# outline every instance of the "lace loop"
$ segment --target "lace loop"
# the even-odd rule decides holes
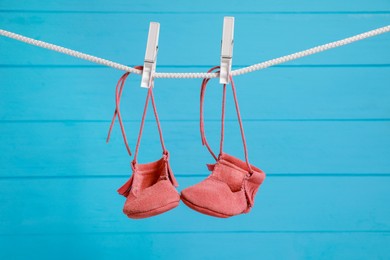
[[[115,97],[115,103],[116,105],[113,117],[111,121],[111,122],[106,140],[107,144],[110,140],[110,138],[115,121],[115,120],[118,115],[118,119],[120,126],[123,138],[127,151],[130,156],[132,155],[127,139],[125,129],[123,124],[122,117],[120,111],[120,102],[125,82],[127,78],[130,74],[130,72],[125,72],[121,77],[118,82],[116,86]],[[142,68],[142,66],[136,66],[137,70],[138,69]]]
[[[145,121],[149,102],[149,100],[151,100],[152,106],[158,129],[160,141],[162,148],[163,152],[163,156],[168,154],[168,152],[165,147],[162,131],[158,115],[154,98],[153,90],[154,86],[154,82],[152,82],[152,84],[148,90],[146,99],[142,118],[140,128],[134,156],[133,163],[136,164],[137,162],[137,158],[140,144],[144,126]]]
[[[114,126],[116,117],[118,117],[118,119],[120,126],[123,138],[128,153],[131,157],[132,154],[128,143],[124,126],[120,110],[120,103],[122,95],[125,82],[127,78],[130,74],[130,72],[125,72],[121,77],[118,82],[116,86],[115,97],[115,101],[116,105],[114,113],[109,129],[106,141],[107,143],[109,142],[113,127]],[[137,157],[141,138],[142,134],[148,106],[149,98],[151,101],[154,113],[158,128],[160,140],[162,147],[164,156],[165,155],[169,154],[165,147],[160,122],[158,116],[154,98],[153,91],[153,82],[152,85],[148,90],[141,123],[140,131],[138,137],[134,159],[131,164],[134,169]],[[143,66],[135,66],[134,68],[141,70],[143,69]]]
[[[204,79],[201,86],[200,103],[200,128],[202,144],[206,146],[210,153],[217,162],[223,153],[224,136],[225,126],[225,117],[226,95],[226,84],[223,85],[222,107],[221,126],[220,151],[218,157],[215,155],[207,141],[204,126],[204,99],[206,87],[210,79]],[[253,172],[252,168],[249,162],[248,156],[247,147],[243,125],[240,112],[237,96],[235,85],[232,77],[230,74],[229,78],[230,78],[234,101],[242,139],[245,158],[246,163],[250,174],[254,173]],[[216,73],[220,72],[215,70],[219,69],[219,66],[215,66],[208,71],[208,73],[215,71]]]

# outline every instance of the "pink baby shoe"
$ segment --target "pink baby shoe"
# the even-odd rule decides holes
[[[118,193],[127,198],[124,206],[123,211],[129,218],[137,219],[151,217],[165,212],[178,206],[181,197],[175,188],[178,184],[169,165],[169,154],[165,147],[161,128],[157,112],[153,94],[153,84],[148,91],[146,100],[134,157],[131,166],[133,171],[131,177],[123,186],[118,189]],[[162,158],[154,162],[143,164],[137,163],[137,157],[142,134],[148,106],[149,98],[151,100],[158,129],[163,152]],[[126,72],[118,82],[116,94],[116,108],[112,123],[109,132],[108,141],[116,115],[118,115],[123,137],[129,154],[131,155],[124,130],[119,108],[120,99],[124,83],[128,74]],[[143,69],[139,65],[137,69]]]
[[[209,79],[204,79],[202,83],[201,92],[200,123],[202,142],[207,148],[215,159],[217,163],[207,165],[211,173],[206,179],[195,185],[185,189],[181,193],[181,199],[187,206],[201,213],[217,217],[225,218],[240,214],[249,212],[254,203],[254,198],[259,187],[265,178],[265,173],[261,170],[250,164],[249,164],[244,131],[241,118],[233,79],[230,77],[237,115],[241,132],[245,155],[245,162],[233,156],[223,153],[224,130],[225,104],[226,100],[226,85],[223,85],[222,116],[221,136],[220,145],[220,152],[218,158],[214,153],[207,142],[204,130],[204,125],[203,106],[205,89]],[[214,66],[209,72],[219,68]]]

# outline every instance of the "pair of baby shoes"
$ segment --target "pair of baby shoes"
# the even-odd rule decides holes
[[[245,154],[245,162],[239,159],[223,152],[224,134],[224,125],[226,94],[226,85],[223,85],[222,118],[220,152],[218,158],[211,149],[206,139],[204,128],[204,118],[203,107],[205,90],[209,79],[203,79],[201,90],[200,126],[202,141],[216,161],[216,163],[207,165],[211,173],[206,179],[195,185],[184,189],[180,195],[176,189],[178,185],[169,163],[169,154],[165,147],[161,128],[153,94],[153,84],[148,90],[134,157],[131,166],[133,171],[131,177],[123,186],[118,189],[118,193],[126,197],[126,202],[122,211],[130,218],[137,219],[151,217],[165,212],[178,206],[180,199],[189,207],[201,213],[216,217],[225,218],[249,212],[254,203],[256,193],[265,177],[265,173],[249,163],[244,132],[233,79],[230,78]],[[136,162],[149,101],[151,101],[158,128],[163,153],[162,158],[154,162],[143,164]],[[131,156],[119,108],[124,83],[130,73],[125,73],[120,79],[116,87],[116,107],[107,139],[109,141],[111,131],[116,118],[118,117],[123,137],[128,152]],[[207,72],[215,71],[220,67],[214,67]],[[142,66],[135,67],[142,70]]]

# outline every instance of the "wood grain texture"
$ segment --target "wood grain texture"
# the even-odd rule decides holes
[[[125,64],[135,65],[143,63],[145,45],[150,21],[159,21],[161,25],[158,65],[173,66],[183,65],[187,66],[200,65],[213,66],[219,63],[221,33],[223,14],[175,14],[167,15],[158,13],[148,14],[136,14],[64,13],[5,13],[0,16],[0,22],[4,29],[98,56]],[[387,25],[390,18],[390,14],[338,14],[322,15],[312,14],[303,16],[298,14],[236,14],[235,28],[234,65],[249,65],[348,37]],[[298,60],[293,64],[388,64],[390,55],[387,51],[390,35],[382,35],[344,47]],[[0,51],[2,64],[11,65],[17,64],[32,65],[48,64],[53,65],[81,65],[90,63],[57,53],[15,42],[14,40],[1,38],[1,42],[4,47]]]
[[[390,174],[390,162],[388,158],[390,151],[390,141],[388,137],[390,130],[390,122],[285,122],[245,122],[246,134],[252,163],[261,168],[267,173],[341,174]],[[125,149],[118,125],[114,129],[112,142],[108,145],[104,143],[110,122],[43,122],[1,123],[0,134],[3,155],[0,159],[3,176],[77,176],[122,174],[127,175],[130,169],[130,159]],[[205,164],[214,161],[206,148],[201,145],[198,122],[173,122],[162,122],[166,145],[171,154],[171,162],[175,174],[208,174]],[[161,157],[161,148],[155,123],[152,121],[147,123],[141,144],[139,161],[144,162],[153,161]],[[243,159],[243,153],[238,124],[234,122],[228,122],[226,126],[225,151]],[[214,149],[218,147],[220,122],[207,122],[206,130],[210,143]],[[139,122],[130,122],[126,125],[130,146],[134,151]],[[190,157],[191,164],[187,164]]]
[[[182,204],[174,210],[153,218],[138,221],[128,220],[122,212],[124,198],[116,194],[116,190],[130,175],[129,158],[123,145],[118,124],[114,128],[111,144],[105,144],[105,138],[114,108],[114,87],[122,72],[0,37],[0,259],[91,259],[289,259],[389,259],[390,210],[388,206],[390,171],[390,72],[390,34],[386,34],[261,71],[235,78],[252,163],[264,170],[268,175],[256,198],[256,203],[251,213],[228,219],[216,219],[192,211]],[[163,72],[202,72],[219,63],[220,41],[223,15],[235,16],[236,20],[233,67],[238,68],[306,49],[387,25],[390,17],[390,2],[386,0],[322,1],[315,0],[237,1],[145,1],[53,1],[1,0],[0,5],[0,28],[130,65],[142,65],[149,21],[161,22],[160,45],[157,70]],[[212,158],[201,144],[199,133],[199,80],[156,79],[155,94],[167,146],[171,154],[171,165],[180,185],[179,190],[199,182],[209,174],[204,164],[212,162]],[[133,76],[128,79],[122,102],[122,110],[130,144],[134,150],[146,90],[139,88],[140,76]],[[206,99],[206,130],[212,146],[218,147],[221,89],[215,79],[208,88]],[[140,152],[140,162],[156,160],[161,154],[156,128],[151,112],[148,117]],[[242,149],[231,94],[228,94],[226,151],[242,158]]]
[[[247,232],[197,233],[146,233],[133,234],[125,233],[48,235],[36,235],[31,237],[36,243],[20,243],[20,236],[0,237],[0,241],[4,246],[4,250],[0,251],[0,256],[6,257],[12,255],[13,259],[28,259],[33,255],[41,259],[52,259],[52,255],[58,255],[102,259],[124,258],[137,259],[163,259],[167,258],[174,259],[214,259],[218,258],[231,259],[243,258],[248,259],[306,259],[310,258],[321,259],[327,259],[331,258],[338,259],[368,259],[374,256],[379,259],[386,259],[388,255],[387,246],[389,242],[389,232],[301,232],[293,233],[289,232],[263,233]],[[18,250],[14,247],[19,243]]]
[[[2,234],[7,236],[20,235],[33,235],[113,233],[166,232],[277,232],[322,232],[369,231],[386,232],[390,231],[390,211],[387,198],[389,177],[335,177],[321,178],[308,176],[300,178],[290,177],[271,177],[266,179],[256,198],[256,204],[250,213],[227,219],[213,218],[193,211],[182,203],[176,208],[164,214],[139,221],[131,221],[121,212],[125,198],[116,194],[116,189],[125,182],[127,178],[74,178],[52,179],[0,180],[3,187],[0,193],[2,214],[0,218]],[[180,190],[201,181],[204,177],[180,178],[178,179]],[[13,208],[12,212],[4,209]]]
[[[112,0],[109,5],[105,0],[95,0],[92,5],[88,0],[64,0],[56,1],[44,0],[37,2],[33,2],[26,0],[21,0],[16,2],[11,0],[4,0],[0,2],[0,9],[7,13],[12,11],[19,12],[27,11],[28,12],[40,11],[51,12],[132,12],[136,13],[149,12],[156,12],[169,15],[173,12],[183,13],[188,12],[197,12],[206,13],[210,12],[229,13],[245,12],[249,13],[254,12],[349,12],[388,12],[390,8],[389,2],[385,0],[372,0],[368,2],[364,0],[350,0],[344,1],[330,0],[325,2],[320,0],[298,0],[294,1],[282,0],[253,0],[241,1],[237,0],[229,1],[218,0],[212,1],[201,0],[194,2],[189,2],[184,4],[179,0],[173,0],[167,3],[156,0],[152,0],[145,2],[134,1]]]
[[[390,81],[390,67],[356,67],[336,68],[332,67],[298,68],[282,67],[284,68],[271,68],[263,71],[240,76],[235,79],[243,120],[365,120],[390,119],[390,102],[387,102],[390,95],[390,89],[386,83]],[[101,68],[54,68],[49,66],[45,68],[0,68],[0,91],[0,119],[8,121],[31,120],[101,120],[110,121],[115,106],[114,95],[116,83],[122,72]],[[180,80],[176,79],[157,79],[155,94],[161,120],[199,120],[199,101],[201,80],[197,79]],[[128,79],[123,93],[122,112],[125,120],[140,120],[146,94],[145,90],[140,88],[140,77],[132,74]],[[222,90],[215,79],[210,83],[206,93],[205,116],[207,120],[216,120],[220,118],[221,96]],[[230,88],[228,94],[227,120],[236,120]],[[200,70],[194,66],[187,69],[174,69],[177,71]]]

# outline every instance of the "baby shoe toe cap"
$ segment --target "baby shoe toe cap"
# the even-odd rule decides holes
[[[223,215],[227,217],[239,214],[243,212],[247,206],[245,198],[243,191],[236,192],[232,192],[227,184],[223,182],[209,178],[195,185],[183,190],[181,193],[181,197],[184,202],[189,206],[194,209],[203,213],[220,217]]]
[[[180,200],[180,196],[176,190],[168,180],[162,180],[152,186],[147,188],[140,192],[138,196],[136,196],[132,193],[128,196],[123,209],[124,213],[130,217],[137,214],[149,212],[152,214],[159,209],[164,208],[168,205],[172,205],[172,207],[167,209],[168,210],[174,207],[176,207]]]

